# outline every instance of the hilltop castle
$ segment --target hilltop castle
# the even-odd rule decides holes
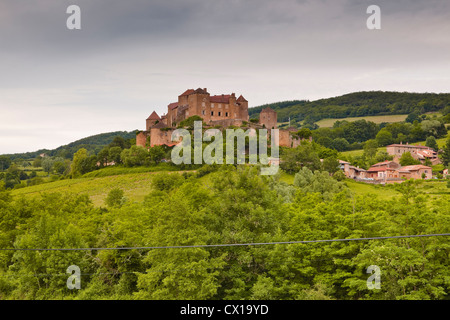
[[[146,120],[146,130],[137,134],[136,145],[146,147],[144,146],[166,145],[171,146],[177,144],[171,141],[171,134],[182,121],[194,116],[198,116],[202,118],[206,126],[226,128],[232,126],[253,128],[258,129],[262,128],[271,129],[277,129],[277,113],[270,108],[266,108],[261,111],[259,121],[254,122],[249,120],[248,109],[248,102],[241,94],[237,99],[235,93],[210,96],[206,88],[199,89],[188,89],[178,97],[178,102],[170,103],[167,108],[167,113],[160,117],[154,110]],[[296,130],[279,130],[280,146],[293,147],[297,146],[300,140],[292,136],[291,132]]]

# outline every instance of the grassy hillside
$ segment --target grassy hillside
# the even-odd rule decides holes
[[[364,119],[364,120],[373,122],[377,124],[383,123],[387,123],[400,122],[405,120],[407,116],[408,115],[383,115],[381,116],[375,116],[355,117],[351,117],[345,118],[345,120],[350,122]],[[335,118],[332,118],[328,119],[323,119],[315,123],[320,127],[332,127],[335,122],[339,120],[343,120],[344,119]]]
[[[126,198],[132,202],[139,202],[143,201],[146,195],[149,194],[152,188],[152,177],[156,172],[141,172],[139,173],[134,173],[114,175],[102,177],[86,177],[75,179],[62,180],[14,190],[11,192],[14,197],[22,196],[29,197],[36,197],[43,193],[51,193],[60,192],[64,193],[87,194],[93,202],[95,206],[105,206],[104,202],[109,192],[115,188],[119,188],[123,190]],[[172,174],[179,174],[182,172],[175,172]]]
[[[135,131],[125,132],[127,131],[117,131],[115,132],[104,133],[87,137],[59,147],[55,149],[42,149],[32,152],[12,154],[7,155],[13,160],[21,158],[24,159],[31,159],[36,157],[42,153],[52,156],[58,155],[67,158],[71,157],[78,149],[82,148],[86,148],[88,152],[97,153],[105,146],[109,144],[113,141],[115,137],[120,137],[126,140],[133,139],[136,137]]]
[[[348,156],[359,156],[363,155],[364,151],[365,150],[359,149],[361,150],[353,150],[341,152],[340,154]],[[447,137],[443,137],[445,138],[436,139],[436,141],[439,147],[440,148],[444,147],[445,143],[446,143]],[[421,141],[413,143],[410,145],[424,145],[427,143],[424,141]],[[386,147],[380,147],[379,146],[378,151],[386,151]]]
[[[408,114],[415,111],[421,114],[429,112],[433,112],[441,110],[450,105],[450,94],[418,93],[396,92],[370,91],[352,93],[332,98],[310,101],[301,100],[280,102],[260,106],[248,109],[250,116],[257,116],[263,107],[270,107],[277,111],[279,122],[287,122],[290,116],[291,121],[300,121],[304,119],[308,116],[315,121],[330,118],[342,118],[381,115],[391,115]]]

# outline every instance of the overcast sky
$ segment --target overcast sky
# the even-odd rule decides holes
[[[160,114],[165,113],[169,103],[177,101],[177,96],[189,88],[207,88],[211,94],[241,93],[249,102],[250,107],[285,100],[326,98],[357,91],[370,90],[425,92],[450,92],[450,0],[415,1],[411,0],[270,0],[70,0],[0,0],[0,154],[33,151],[43,148],[51,149],[90,135],[113,131],[128,131],[145,128],[145,120],[154,109]],[[367,30],[367,7],[373,3],[381,7],[381,30]],[[66,8],[74,3],[81,8],[81,30],[68,30]]]

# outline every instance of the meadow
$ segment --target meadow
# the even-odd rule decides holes
[[[355,156],[362,156],[364,152],[363,148],[358,150],[353,150],[341,152],[340,154],[346,156],[350,156],[354,157]],[[443,148],[446,142],[447,137],[443,137],[445,138],[436,139],[437,145],[438,143],[439,148]],[[420,145],[424,146],[426,143],[426,141],[420,141],[418,142],[413,143],[410,145]],[[386,151],[386,147],[379,147],[378,149],[377,147],[377,152],[382,151]]]
[[[323,119],[315,123],[320,127],[333,127],[334,123],[337,121],[342,121],[344,120],[350,122],[361,120],[371,121],[377,124],[385,122],[385,123],[389,123],[400,122],[405,121],[407,115],[383,115],[379,116],[375,116],[355,117],[351,117],[342,119],[336,118]]]
[[[115,188],[119,188],[123,190],[126,198],[132,202],[139,202],[143,201],[146,195],[150,193],[151,189],[151,183],[153,172],[145,172],[141,173],[133,173],[107,176],[103,177],[86,177],[75,179],[68,179],[56,181],[14,190],[12,192],[13,197],[22,196],[28,197],[36,197],[43,193],[57,193],[55,192],[82,194],[87,194],[93,202],[95,206],[105,206],[104,201],[111,190]]]
[[[11,194],[15,197],[23,196],[27,198],[37,197],[44,193],[54,193],[58,192],[80,194],[87,194],[90,198],[96,207],[105,206],[105,200],[109,192],[115,188],[119,188],[123,190],[126,198],[131,202],[142,202],[146,196],[152,191],[152,178],[155,173],[151,168],[143,167],[137,167],[135,168],[106,168],[87,174],[80,178],[74,179],[67,179],[50,182],[24,188],[16,189],[12,190]],[[355,195],[373,195],[383,199],[390,199],[401,195],[397,191],[390,187],[368,184],[348,179],[344,182]],[[429,195],[434,198],[444,195],[450,195],[450,191],[446,186],[446,182],[442,181],[427,181],[419,186],[420,193]],[[295,176],[281,171],[280,180],[290,185],[293,185]],[[199,178],[202,184],[209,184],[209,175]],[[178,171],[173,174],[180,174],[186,171]]]

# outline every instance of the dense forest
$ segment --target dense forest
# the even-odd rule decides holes
[[[269,107],[277,111],[279,123],[288,121],[290,116],[291,121],[300,121],[305,120],[308,116],[311,121],[316,121],[327,118],[340,118],[366,116],[380,115],[409,114],[413,112],[420,114],[441,110],[450,105],[450,94],[393,92],[373,91],[368,92],[360,92],[352,93],[332,98],[318,100],[314,101],[300,100],[279,102],[256,107],[248,109],[250,117],[256,117],[263,108]]]
[[[219,170],[202,176],[198,173],[157,173],[152,180],[153,189],[144,202],[136,203],[125,200],[119,188],[111,191],[104,207],[94,207],[87,195],[53,193],[30,199],[14,198],[0,187],[0,248],[112,248],[160,246],[179,246],[337,239],[444,233],[450,230],[450,202],[444,197],[433,200],[419,194],[413,181],[390,187],[401,194],[391,199],[380,199],[372,195],[356,197],[346,185],[326,173],[302,168],[295,176],[294,185],[289,185],[274,177],[259,176],[256,168],[223,166]],[[0,251],[0,300],[9,299],[446,299],[450,289],[449,276],[450,241],[448,237],[417,238],[225,247],[59,251]],[[80,291],[67,289],[67,268],[73,265],[79,267],[82,274]],[[372,290],[367,287],[367,267],[377,265],[381,271],[381,288]]]
[[[54,156],[61,157],[65,159],[71,159],[74,153],[78,151],[79,149],[84,148],[91,154],[96,154],[106,146],[112,142],[116,137],[121,137],[126,140],[135,139],[136,135],[135,131],[128,132],[124,131],[118,131],[114,132],[104,133],[87,137],[73,142],[63,146],[51,150],[45,149],[38,150],[33,152],[10,154],[6,155],[12,160],[19,159],[31,159],[35,158],[41,154],[44,153],[49,156]]]

